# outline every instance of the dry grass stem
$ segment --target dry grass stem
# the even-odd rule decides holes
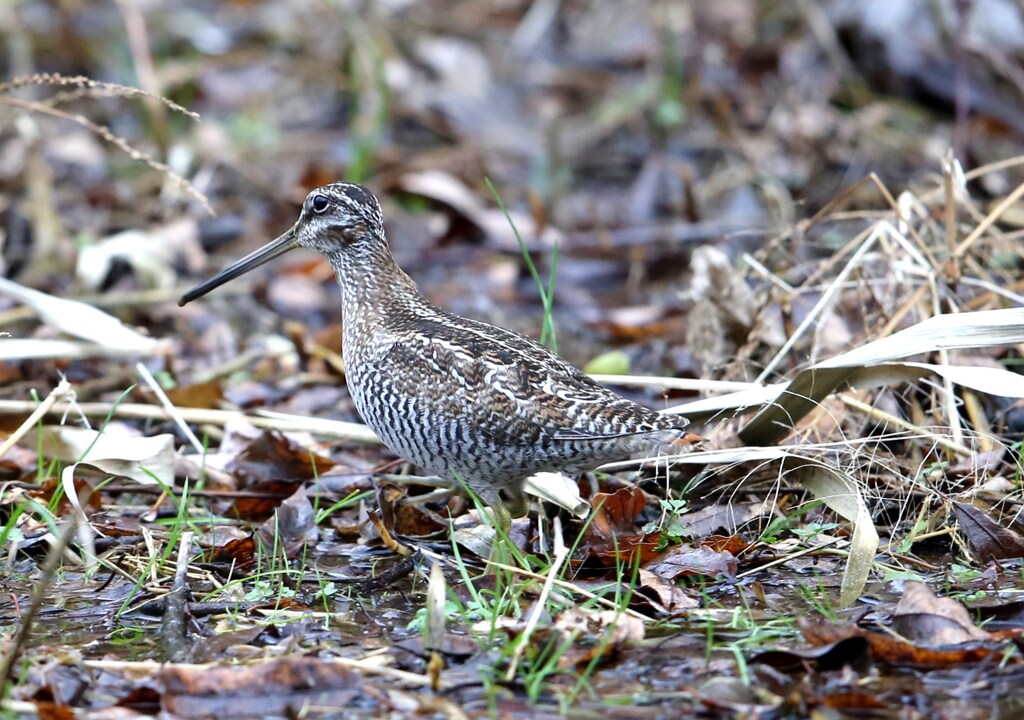
[[[135,365],[137,372],[145,383],[156,396],[161,406],[190,443],[197,453],[202,454],[205,450],[203,444],[191,429],[185,420],[144,364],[140,362]]]
[[[541,592],[527,621],[525,628],[517,639],[513,654],[505,675],[505,680],[510,683],[515,676],[518,665],[533,633],[536,628],[545,607],[552,588],[568,556],[568,549],[564,542],[560,517],[556,516],[554,520],[553,533],[553,560],[547,571]]]
[[[72,394],[71,384],[63,377],[58,384],[39,405],[31,409],[31,414],[26,419],[4,442],[0,444],[0,459],[12,447],[18,443],[25,435],[39,423],[41,419],[51,411],[60,399]],[[28,405],[35,405],[29,401]]]
[[[359,423],[352,423],[281,414],[265,417],[235,411],[180,407],[178,411],[185,422],[216,425],[222,427],[231,421],[242,419],[256,427],[267,429],[298,432],[305,431],[326,436],[372,444],[379,444],[379,439],[366,426]],[[166,409],[153,405],[129,403],[88,402],[82,403],[55,402],[42,414],[76,412],[88,417],[107,417],[158,420],[172,420]],[[16,414],[36,411],[35,402],[0,400],[0,414]]]
[[[206,197],[186,179],[177,174],[167,165],[132,146],[129,142],[115,134],[107,127],[95,122],[82,114],[66,112],[45,101],[25,100],[11,96],[10,92],[16,88],[33,85],[77,86],[86,91],[93,90],[124,96],[137,96],[152,99],[159,99],[164,105],[193,119],[198,120],[198,115],[185,110],[178,105],[164,98],[160,98],[141,90],[134,90],[111,83],[102,83],[79,77],[72,77],[50,74],[39,74],[16,79],[0,84],[0,102],[27,112],[46,115],[73,122],[86,128],[136,161],[141,162],[164,175],[200,204],[211,217],[216,214]],[[69,96],[60,96],[58,102],[68,101]]]

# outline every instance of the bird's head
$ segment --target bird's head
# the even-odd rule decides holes
[[[327,255],[365,240],[372,241],[383,237],[383,224],[381,208],[375,196],[365,188],[357,184],[338,182],[312,190],[305,199],[299,219],[290,231],[297,245],[310,248]]]
[[[234,263],[213,277],[184,294],[178,304],[183,305],[297,247],[305,247],[318,251],[333,261],[343,254],[357,249],[386,248],[381,208],[377,200],[371,192],[357,184],[337,182],[313,190],[305,198],[299,218],[290,229],[266,245]]]

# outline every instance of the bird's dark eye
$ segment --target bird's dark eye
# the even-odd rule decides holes
[[[317,213],[322,213],[327,210],[329,203],[329,199],[324,194],[317,194],[312,198],[311,205],[313,211]]]

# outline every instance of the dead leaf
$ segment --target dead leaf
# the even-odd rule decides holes
[[[717,535],[712,535],[705,538],[701,544],[706,547],[718,552],[727,552],[735,557],[749,549],[752,544],[748,538],[738,535],[723,536]]]
[[[166,391],[167,396],[175,406],[212,409],[219,408],[223,399],[223,389],[220,381],[209,381],[176,387]]]
[[[733,503],[711,505],[696,511],[687,513],[678,518],[677,524],[693,538],[703,538],[720,529],[733,533],[738,528],[751,520],[764,514],[772,509],[773,505],[767,499],[759,502]]]
[[[938,598],[926,584],[916,581],[906,581],[903,595],[893,614],[893,626],[899,633],[912,642],[928,646],[946,646],[990,639],[989,633],[977,627],[968,611],[962,604],[950,598]]]
[[[465,184],[451,174],[440,171],[425,171],[405,174],[399,179],[399,186],[405,191],[445,204],[482,230],[496,247],[518,253],[519,247],[515,233],[501,209],[484,206],[477,193],[472,192]],[[521,237],[533,239],[545,247],[554,247],[562,238],[562,233],[551,226],[540,227],[536,219],[527,214],[511,210],[509,214]]]
[[[813,645],[825,645],[854,636],[860,636],[868,639],[873,659],[893,665],[926,669],[943,669],[963,664],[976,663],[994,657],[1002,657],[1007,643],[970,643],[952,647],[934,648],[919,646],[885,633],[871,631],[852,625],[817,623],[798,617],[797,625],[807,641]],[[1020,659],[1012,659],[1015,665]]]
[[[166,347],[166,343],[143,335],[127,327],[117,318],[92,306],[81,302],[63,299],[26,287],[0,277],[0,293],[31,307],[49,327],[72,336],[87,340],[109,350],[115,350],[142,355],[147,355],[160,351]],[[9,357],[0,351],[0,358]],[[16,341],[0,341],[2,343]]]
[[[170,288],[176,283],[175,260],[185,252],[194,258],[202,254],[199,238],[199,224],[194,218],[184,217],[148,230],[127,230],[81,248],[78,254],[76,274],[86,287],[95,290],[101,287],[115,262],[126,262],[132,269],[141,286],[148,288]]]
[[[78,464],[90,465],[109,475],[128,478],[142,484],[154,484],[173,485],[174,435],[162,434],[146,437],[140,436],[121,425],[112,423],[101,430],[64,426],[45,426],[42,430],[42,450],[45,456],[73,464],[65,468],[64,472],[73,474]],[[30,432],[26,437],[25,443],[34,444],[34,433]]]
[[[762,651],[750,658],[748,662],[766,664],[780,671],[790,673],[810,670],[825,672],[850,667],[859,672],[866,672],[870,661],[870,645],[865,637],[854,635],[829,644],[806,648]]]
[[[598,658],[603,661],[608,661],[615,657],[625,645],[638,643],[646,636],[643,622],[634,616],[611,610],[592,612],[575,607],[558,616],[551,630],[563,639],[578,638],[559,659],[559,666],[563,668],[581,667],[592,662]],[[538,637],[534,639],[538,643],[542,641]]]
[[[243,538],[236,538],[219,547],[207,551],[204,562],[233,564],[237,566],[245,566],[255,560],[256,552],[255,535],[250,535]]]
[[[251,483],[284,479],[298,481],[312,479],[336,465],[333,461],[297,444],[283,434],[275,431],[269,431],[262,433],[243,450],[228,467],[229,471]]]
[[[951,507],[972,555],[981,563],[1012,558],[1024,557],[1024,539],[1016,532],[997,523],[982,510],[968,503],[952,502]]]
[[[667,579],[673,579],[681,575],[698,575],[714,578],[722,577],[729,578],[735,576],[737,565],[736,558],[729,552],[717,551],[705,546],[681,546],[673,548],[646,567],[650,572]]]
[[[239,519],[261,522],[272,516],[280,504],[287,498],[292,496],[304,483],[300,480],[288,480],[281,479],[261,481],[254,483],[241,492],[237,493],[229,508],[224,512]]]
[[[647,501],[646,494],[638,488],[621,488],[613,494],[603,493],[597,493],[592,497],[592,502],[595,509],[593,519],[591,524],[595,532],[604,537],[611,537],[618,533],[635,533],[636,518],[646,506]]]
[[[293,656],[258,664],[238,667],[191,667],[174,665],[168,666],[157,675],[162,686],[162,704],[164,712],[182,718],[232,718],[286,716],[296,708],[311,706],[343,708],[360,698],[360,705],[366,705],[373,696],[366,696],[362,676],[349,668],[315,658]]]
[[[376,496],[382,522],[389,531],[404,537],[429,537],[447,529],[448,525],[435,514],[429,511],[421,505],[404,502],[409,496],[407,487],[397,484],[379,480],[376,484]]]
[[[605,565],[633,562],[638,554],[641,564],[655,558],[660,542],[660,535],[640,533],[636,527],[636,518],[646,505],[647,500],[644,492],[638,488],[623,488],[612,494],[596,493],[591,500],[595,510],[587,534],[581,545],[581,551]]]
[[[681,588],[671,581],[649,570],[641,568],[638,575],[637,592],[638,597],[654,605],[658,611],[671,614],[693,609],[699,606],[699,602],[690,596]]]
[[[284,552],[285,556],[291,558],[308,546],[315,544],[318,537],[318,529],[316,523],[316,513],[303,487],[299,487],[292,495],[278,505],[272,517],[265,521],[256,531],[263,542],[263,546],[267,551]]]

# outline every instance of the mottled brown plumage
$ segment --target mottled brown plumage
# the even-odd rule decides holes
[[[385,237],[380,206],[372,194],[358,184],[336,183],[312,191],[306,198],[299,220],[288,232],[182,296],[181,305],[295,247],[309,247],[323,254],[336,272],[343,296],[343,353],[348,387],[361,417],[391,450],[453,483],[461,482],[498,511],[507,505],[520,515],[523,510],[522,482],[539,471],[577,472],[640,453],[656,451],[684,436],[685,417],[663,415],[621,397],[603,387],[540,344],[499,327],[453,315],[428,303],[409,276],[395,264]],[[697,438],[685,434],[684,446]]]

